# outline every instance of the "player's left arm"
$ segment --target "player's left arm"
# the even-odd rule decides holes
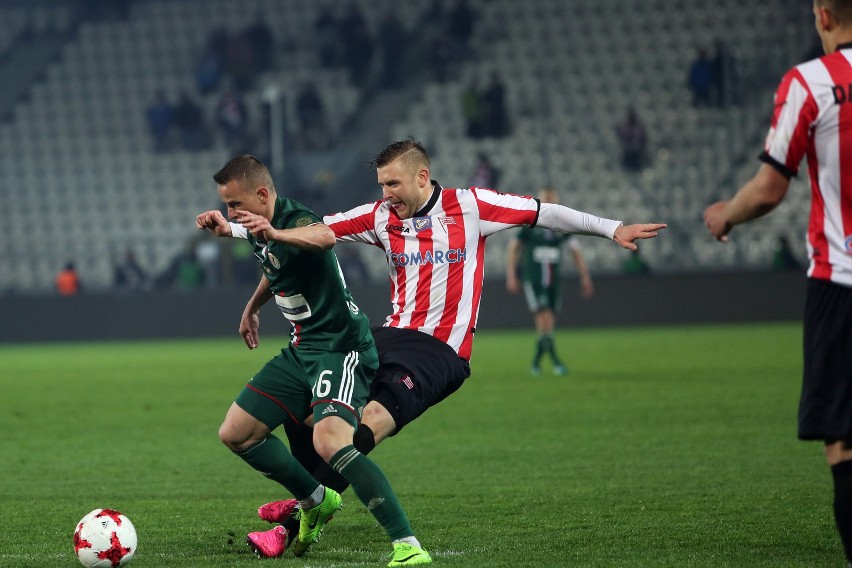
[[[282,229],[277,229],[272,226],[269,220],[262,216],[245,211],[236,210],[236,220],[255,236],[267,241],[273,241],[293,246],[300,249],[311,250],[329,250],[337,243],[334,233],[328,226],[321,222],[316,222],[306,226]]]
[[[650,223],[627,225],[623,225],[621,221],[604,218],[556,204],[542,203],[540,209],[538,221],[536,226],[549,228],[560,232],[609,238],[625,249],[634,251],[638,248],[634,241],[641,239],[653,238],[657,236],[659,231],[668,226],[662,223]]]
[[[754,177],[743,185],[731,199],[717,202],[709,206],[705,211],[704,215],[705,225],[714,238],[722,242],[727,242],[729,232],[737,225],[760,217],[767,214],[778,206],[784,198],[789,188],[789,178],[772,165],[768,163],[763,163]]]

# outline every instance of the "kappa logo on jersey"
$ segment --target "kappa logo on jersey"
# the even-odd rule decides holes
[[[445,251],[441,250],[431,251],[418,251],[410,253],[388,253],[389,261],[395,266],[421,265],[428,264],[452,264],[466,261],[467,252],[465,248],[458,248]]]
[[[415,231],[418,232],[432,228],[432,222],[431,217],[421,217],[415,218],[413,220]]]
[[[405,227],[406,226],[398,225],[388,224],[386,228],[386,232],[394,232],[399,233],[406,234],[410,232],[409,228]]]
[[[333,405],[331,404],[330,404],[323,410],[322,415],[324,415],[334,413],[336,415],[337,411]]]

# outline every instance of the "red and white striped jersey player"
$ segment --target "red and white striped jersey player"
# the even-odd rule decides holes
[[[804,315],[804,369],[798,416],[798,435],[801,440],[822,440],[834,483],[834,510],[836,523],[848,562],[852,565],[852,359],[849,355],[852,350],[852,0],[813,0],[814,23],[826,55],[795,66],[785,74],[775,94],[772,121],[761,158],[763,163],[757,173],[730,199],[711,204],[704,213],[705,225],[715,238],[724,242],[734,226],[767,214],[781,202],[788,191],[790,178],[797,173],[801,161],[806,155],[811,189],[811,206],[806,244],[810,261]]]
[[[667,225],[658,223],[627,225],[557,205],[541,203],[532,197],[501,193],[487,188],[443,189],[431,179],[429,155],[420,143],[410,139],[393,143],[381,151],[374,160],[383,199],[323,218],[324,223],[276,232],[265,237],[302,246],[331,248],[339,241],[363,242],[381,248],[386,256],[391,284],[392,311],[383,328],[373,329],[380,357],[380,369],[362,423],[372,429],[376,443],[399,431],[406,424],[457,389],[467,376],[484,277],[485,241],[493,233],[516,226],[533,225],[569,233],[605,237],[630,250],[636,250],[635,240],[655,237]]]

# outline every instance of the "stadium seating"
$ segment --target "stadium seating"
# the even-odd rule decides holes
[[[502,172],[500,190],[532,194],[545,184],[563,189],[565,205],[630,222],[663,220],[671,225],[665,237],[641,245],[648,261],[658,271],[767,266],[776,237],[787,234],[798,245],[806,223],[807,188],[797,180],[788,200],[772,218],[740,229],[732,245],[721,247],[704,234],[701,211],[712,200],[729,194],[755,170],[775,80],[808,50],[813,33],[809,14],[797,0],[749,3],[721,0],[710,5],[656,0],[601,0],[591,3],[556,0],[470,0],[478,14],[470,58],[458,64],[449,82],[425,84],[403,122],[384,126],[395,140],[410,135],[425,142],[433,154],[436,179],[448,185],[466,185],[478,152],[489,154]],[[95,290],[111,286],[113,262],[130,247],[152,273],[161,272],[196,234],[193,224],[195,212],[218,205],[210,176],[228,156],[220,140],[208,151],[153,154],[143,110],[159,89],[173,97],[183,90],[194,92],[193,66],[213,29],[241,30],[261,15],[275,33],[281,64],[261,78],[247,97],[256,109],[266,83],[280,84],[290,125],[295,121],[294,95],[304,80],[316,83],[329,111],[331,128],[338,134],[362,102],[362,94],[342,70],[318,67],[311,31],[320,6],[311,0],[153,0],[134,4],[127,19],[84,22],[9,121],[0,125],[0,192],[8,208],[0,236],[0,290],[50,290],[57,270],[68,260],[76,261],[85,286]],[[697,46],[709,46],[719,37],[737,58],[738,105],[725,109],[692,107],[685,79]],[[460,101],[463,87],[473,78],[485,79],[493,69],[505,79],[513,133],[502,139],[467,139]],[[615,126],[629,103],[637,108],[649,131],[653,162],[641,173],[630,175],[621,170]],[[609,242],[587,239],[582,242],[593,271],[617,271],[627,255]],[[5,27],[0,52],[26,24],[23,9],[0,10]],[[494,237],[487,259],[491,275],[501,275],[507,233]],[[41,10],[37,25],[68,25],[69,13]],[[396,3],[403,21],[418,26],[419,3]],[[370,0],[359,1],[374,31],[383,12]],[[219,93],[199,98],[210,119]],[[251,128],[262,128],[260,113],[253,113]]]

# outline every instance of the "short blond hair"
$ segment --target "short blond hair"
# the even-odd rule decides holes
[[[394,142],[379,152],[371,164],[376,168],[381,168],[400,158],[409,170],[418,171],[423,168],[430,169],[430,159],[427,152],[421,143],[411,138]]]

